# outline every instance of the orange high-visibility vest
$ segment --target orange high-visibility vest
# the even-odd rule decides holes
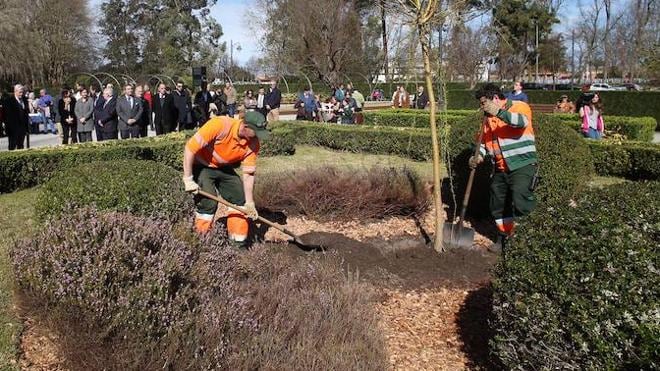
[[[534,131],[532,125],[532,112],[528,104],[520,101],[513,101],[507,100],[504,107],[500,110],[497,116],[487,116],[481,148],[481,155],[489,154],[493,159],[498,171],[512,171],[537,162]]]
[[[241,122],[240,119],[221,116],[210,119],[206,124],[201,127],[193,137],[189,139],[186,145],[186,149],[191,151],[195,156],[195,162],[207,167],[216,168],[240,163],[244,173],[254,173],[256,170],[256,161],[259,148],[259,141],[255,138],[248,140],[243,138],[239,138],[238,133]]]

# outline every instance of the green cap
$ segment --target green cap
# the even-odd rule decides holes
[[[266,127],[267,123],[265,117],[261,113],[254,111],[249,111],[245,113],[244,120],[246,126],[254,130],[257,137],[260,141],[267,140],[270,135],[270,131]]]

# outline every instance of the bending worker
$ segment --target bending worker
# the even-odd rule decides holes
[[[534,131],[532,125],[532,113],[530,107],[526,102],[507,100],[498,87],[493,84],[488,84],[474,94],[486,116],[480,155],[476,157],[472,156],[469,161],[469,167],[474,168],[484,161],[484,156],[488,155],[494,167],[490,188],[490,211],[496,223],[499,235],[497,243],[492,247],[496,250],[503,249],[508,239],[514,232],[514,218],[525,216],[531,212],[535,206],[536,200],[533,192],[537,181],[537,157]]]
[[[254,203],[253,194],[257,157],[261,141],[267,139],[270,133],[267,129],[264,116],[257,112],[246,112],[244,118],[233,118],[226,116],[214,117],[201,127],[193,137],[189,139],[185,147],[183,168],[184,170],[183,179],[186,191],[195,194],[196,213],[195,220],[195,230],[200,233],[206,233],[211,229],[218,202],[196,194],[199,189],[214,195],[219,192],[221,197],[235,205],[244,206],[250,219],[256,219],[258,215]],[[239,245],[245,245],[248,234],[248,220],[242,213],[230,209],[227,218],[228,237]],[[242,167],[242,180],[235,170]]]

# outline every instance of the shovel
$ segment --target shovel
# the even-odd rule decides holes
[[[304,239],[294,233],[281,225],[273,222],[258,215],[257,220],[268,225],[293,238],[292,243],[293,243],[302,249],[308,251],[314,250],[319,251],[324,250],[323,246],[304,241]],[[197,194],[213,200],[235,210],[247,215],[246,210],[227,201],[222,198],[203,191],[200,189]]]
[[[476,168],[470,170],[470,172],[463,201],[460,215],[457,223],[444,223],[443,228],[443,244],[447,249],[454,248],[460,248],[471,249],[473,245],[475,233],[473,229],[464,226],[464,221],[476,170]],[[474,157],[478,156],[480,151],[480,147],[483,136],[483,132],[485,123],[485,118],[482,124],[479,133],[475,148]]]

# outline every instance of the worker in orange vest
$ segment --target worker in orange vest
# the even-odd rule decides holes
[[[258,216],[253,197],[257,157],[261,142],[269,137],[270,133],[266,128],[265,116],[257,112],[246,112],[244,117],[233,118],[226,116],[214,117],[201,127],[193,137],[189,139],[185,146],[183,168],[183,180],[186,191],[195,194],[196,212],[195,219],[195,230],[203,234],[211,229],[218,202],[196,194],[199,189],[216,196],[218,191],[222,198],[245,209],[249,218],[255,220]],[[248,235],[248,221],[245,215],[232,209],[227,215],[227,227],[229,238],[241,247],[245,247]],[[242,171],[242,177],[235,171],[240,167]]]
[[[493,250],[499,250],[504,248],[509,237],[513,235],[515,218],[526,216],[532,211],[536,203],[536,199],[533,192],[538,180],[537,168],[538,160],[535,143],[535,136],[532,124],[532,112],[530,106],[525,102],[506,99],[500,88],[493,84],[487,84],[475,94],[486,117],[480,152],[479,156],[472,156],[469,161],[469,167],[474,168],[484,161],[484,156],[490,158],[494,171],[491,181],[490,190],[490,210],[496,224],[499,234],[498,242],[493,246]]]

